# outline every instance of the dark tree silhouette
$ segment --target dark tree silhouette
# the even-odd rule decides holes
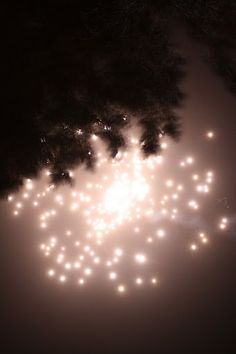
[[[233,1],[169,0],[144,1],[134,0],[110,1],[97,1],[95,5],[88,1],[61,1],[49,2],[46,6],[34,3],[30,5],[8,5],[5,39],[2,49],[4,56],[2,85],[5,95],[2,106],[0,141],[0,195],[4,196],[20,187],[26,177],[36,177],[42,168],[46,166],[51,170],[52,182],[59,183],[63,181],[70,182],[69,170],[83,163],[89,168],[94,168],[95,154],[91,141],[91,135],[96,134],[105,142],[111,157],[115,156],[119,149],[127,146],[123,132],[133,121],[141,126],[140,146],[145,156],[157,153],[160,149],[160,134],[178,139],[180,135],[180,122],[174,109],[182,104],[184,95],[178,86],[184,74],[185,59],[171,40],[171,34],[178,24],[184,25],[192,37],[209,46],[209,62],[212,68],[223,77],[232,92],[236,94],[236,74],[234,66],[234,44],[236,7]]]

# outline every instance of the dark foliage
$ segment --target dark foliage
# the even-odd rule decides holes
[[[53,182],[59,183],[63,181],[70,182],[68,170],[84,163],[89,169],[94,167],[95,155],[90,136],[95,133],[106,143],[111,156],[115,156],[119,149],[126,146],[123,131],[134,121],[142,127],[140,145],[145,155],[154,154],[160,150],[159,135],[167,135],[175,139],[180,137],[180,123],[174,109],[182,104],[184,96],[178,86],[183,76],[185,60],[174,46],[170,39],[174,24],[179,23],[184,24],[193,37],[208,45],[210,49],[209,61],[216,72],[223,76],[232,92],[236,93],[236,75],[234,65],[234,45],[231,39],[235,31],[235,2],[190,0],[166,1],[112,0],[93,3],[88,1],[66,1],[48,2],[47,6],[34,2],[25,7],[22,3],[9,5],[5,15],[7,20],[5,38],[2,49],[4,60],[3,65],[2,86],[5,95],[2,106],[0,140],[0,195],[4,195],[19,188],[26,177],[36,177],[42,168],[46,166],[50,169]]]

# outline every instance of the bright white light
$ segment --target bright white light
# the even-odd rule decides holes
[[[66,263],[65,266],[66,269],[69,270],[72,268],[71,263]]]
[[[173,181],[169,179],[169,180],[166,181],[166,186],[168,187],[172,187],[173,185]]]
[[[65,275],[61,275],[59,278],[59,281],[62,282],[62,283],[66,281],[66,279]]]
[[[90,268],[86,268],[84,271],[84,274],[88,276],[92,274],[92,270]]]
[[[155,278],[151,278],[151,283],[153,284],[157,284],[157,279]]]
[[[139,254],[141,253],[137,254],[136,253],[135,258],[136,262],[141,263],[141,264],[146,262],[146,256],[143,254]]]
[[[78,209],[79,205],[79,204],[75,202],[71,204],[71,210],[74,211]]]
[[[163,229],[159,229],[158,231],[157,229],[157,235],[159,238],[163,238],[165,235],[165,231]]]
[[[209,139],[213,139],[215,137],[215,133],[211,130],[209,130],[208,132],[207,130],[206,137]]]
[[[116,279],[117,277],[117,273],[113,272],[110,272],[109,274],[109,278],[112,280]]]
[[[118,291],[118,292],[122,293],[125,292],[125,286],[123,285],[119,285],[117,289]]]
[[[137,285],[142,285],[143,283],[143,279],[141,278],[137,278],[135,281]]]
[[[123,253],[122,249],[118,248],[115,250],[115,254],[120,257],[121,255],[122,257]]]
[[[196,251],[197,249],[197,245],[195,244],[191,244],[190,248],[192,251]]]
[[[167,145],[168,147],[167,143],[162,143],[161,146],[162,149],[167,149]]]

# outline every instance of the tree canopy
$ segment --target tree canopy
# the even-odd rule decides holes
[[[6,13],[6,32],[2,50],[4,62],[2,67],[4,99],[2,105],[0,140],[0,195],[4,196],[22,186],[24,178],[36,177],[43,167],[50,168],[52,181],[57,183],[70,180],[68,171],[84,163],[88,168],[93,168],[96,155],[90,138],[94,133],[105,142],[112,158],[119,150],[127,145],[123,131],[134,121],[141,127],[140,146],[145,156],[157,153],[160,149],[160,136],[167,135],[177,140],[181,135],[180,122],[175,109],[181,105],[185,96],[179,85],[185,73],[186,60],[171,38],[173,31],[179,24],[185,27],[189,34],[209,48],[208,63],[215,72],[222,76],[231,92],[236,94],[236,76],[235,59],[236,5],[234,1],[214,0],[159,0],[153,1],[125,0],[92,2],[84,1],[50,1],[45,5],[34,2],[26,6],[21,3],[17,5],[9,4]]]

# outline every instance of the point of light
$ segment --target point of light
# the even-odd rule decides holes
[[[215,135],[214,131],[210,130],[206,132],[206,136],[208,139],[212,139],[216,136]]]
[[[154,277],[152,278],[151,279],[151,283],[154,285],[158,284],[157,283],[157,279]]]
[[[90,268],[86,268],[84,271],[84,273],[86,276],[90,276],[92,274],[92,270]]]
[[[169,179],[169,180],[166,181],[166,186],[168,187],[172,187],[174,183],[173,182],[173,181]]]
[[[126,289],[124,285],[119,285],[117,289],[119,293],[124,293]]]
[[[191,157],[187,157],[186,160],[186,162],[189,164],[193,164],[194,160],[193,157],[189,156]]]
[[[187,155],[181,160],[174,161],[169,170],[169,163],[161,156],[152,156],[144,160],[138,148],[139,140],[132,137],[130,151],[120,152],[110,162],[103,152],[96,154],[98,166],[97,173],[93,175],[81,170],[73,171],[73,177],[77,180],[82,173],[79,185],[72,190],[64,186],[53,190],[49,187],[39,190],[38,185],[29,180],[25,184],[22,193],[16,197],[8,196],[9,201],[15,200],[12,206],[14,215],[20,214],[22,209],[26,210],[27,206],[34,207],[37,216],[42,238],[39,245],[40,253],[48,258],[44,261],[52,266],[45,273],[50,277],[57,275],[58,281],[62,283],[71,280],[81,285],[88,282],[102,273],[109,282],[114,285],[118,292],[123,292],[129,289],[129,285],[156,284],[158,280],[147,275],[151,267],[155,264],[154,248],[163,246],[157,240],[166,236],[169,222],[177,228],[179,224],[191,222],[191,218],[198,218],[201,204],[205,211],[205,199],[213,192],[213,172],[194,167],[194,172],[190,165],[201,160]],[[211,240],[207,232],[194,232],[195,236],[187,247],[193,252],[202,248]],[[228,219],[224,216],[216,220],[217,227],[223,231],[229,227]],[[137,268],[144,273],[137,278]],[[95,147],[101,140],[95,143],[96,139],[91,135]],[[167,147],[166,143],[162,143],[162,148]],[[120,285],[115,283],[118,277]],[[148,261],[148,266],[141,266]],[[126,272],[124,267],[130,267]]]
[[[117,277],[117,273],[113,272],[111,272],[109,273],[109,277],[111,280],[115,280]]]
[[[143,254],[139,253],[135,255],[135,258],[136,262],[142,264],[146,262],[146,256]]]
[[[59,281],[62,283],[64,283],[66,280],[66,276],[64,275],[62,275],[59,277]]]
[[[123,255],[123,250],[119,248],[118,247],[115,251],[115,254],[120,257],[121,256]]]
[[[157,235],[159,238],[163,238],[165,235],[165,231],[163,229],[159,229],[158,231],[157,229]]]
[[[195,181],[199,179],[199,175],[198,174],[194,174],[192,178],[194,179],[192,180],[196,180]]]
[[[50,269],[47,274],[49,274],[47,275],[51,277],[55,275],[55,270],[51,269]]]
[[[192,244],[191,243],[190,248],[192,251],[197,251],[198,248],[196,244]]]
[[[143,283],[143,279],[141,278],[137,278],[135,281],[136,284],[138,285],[142,285]]]

